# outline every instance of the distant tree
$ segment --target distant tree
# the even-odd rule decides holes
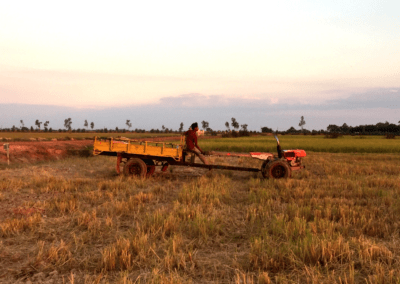
[[[84,125],[84,127],[88,128],[88,124],[89,125],[87,120],[85,120]]]
[[[179,132],[183,132],[183,129],[184,125],[182,121],[180,124]]]
[[[301,126],[301,128],[303,132],[303,127],[306,123],[304,119],[304,115],[303,117],[302,115],[299,123],[300,128]]]
[[[131,124],[130,120],[126,120],[126,124],[128,127],[128,131],[132,126],[132,122]]]
[[[207,130],[206,131],[210,134],[212,135],[210,136],[216,136],[217,135],[217,131],[215,131],[209,127],[205,129]]]
[[[327,131],[331,133],[336,133],[340,132],[340,128],[339,126],[330,124],[329,126],[328,124]]]
[[[49,131],[48,130],[49,121],[46,121],[44,124],[45,132]]]
[[[37,119],[35,122],[35,124],[38,128],[40,130],[42,122],[41,122]]]
[[[234,129],[238,129],[239,128],[239,124],[236,120],[236,119],[232,117],[231,120],[232,121],[231,124]]]
[[[230,127],[229,122],[225,122],[225,127],[226,127],[228,131],[230,131]]]
[[[90,125],[90,126],[93,131],[94,126],[94,122],[91,122]]]
[[[348,133],[350,129],[350,128],[345,122],[340,128],[341,132],[344,133]]]
[[[249,131],[247,129],[248,125],[246,124],[242,124],[244,125],[241,125],[242,130],[246,132]]]
[[[20,120],[21,125],[20,129],[21,127],[21,129],[25,127],[24,124],[23,120]]]
[[[298,132],[293,126],[289,128],[286,132],[287,133],[294,133]]]
[[[164,125],[162,125],[162,130],[165,131],[165,129],[166,129]]]
[[[67,118],[69,119],[65,119],[64,122],[64,127],[67,129],[65,130],[71,131],[71,126],[72,122],[71,118]]]
[[[209,123],[208,122],[203,120],[201,123],[202,125],[203,130],[204,130],[209,127]]]
[[[261,130],[262,133],[271,133],[274,131],[270,128],[266,127],[262,127]]]

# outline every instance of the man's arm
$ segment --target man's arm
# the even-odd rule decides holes
[[[197,148],[198,148],[201,153],[204,154],[203,150],[198,146],[197,141],[197,136],[195,133],[194,138],[194,144],[196,147]]]

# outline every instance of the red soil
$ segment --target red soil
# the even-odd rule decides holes
[[[55,160],[64,158],[68,155],[70,150],[77,150],[84,149],[85,147],[93,145],[93,140],[71,140],[67,141],[55,141],[21,142],[9,142],[9,154],[10,164],[23,163],[30,163],[47,160]],[[0,143],[0,164],[7,164],[7,153],[4,149],[3,144],[5,143]]]

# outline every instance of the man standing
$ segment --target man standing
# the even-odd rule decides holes
[[[196,122],[191,125],[191,129],[189,129],[186,133],[185,131],[186,141],[186,149],[188,152],[192,152],[196,154],[205,165],[209,165],[206,159],[203,155],[204,155],[204,151],[201,150],[197,143],[197,136],[196,132],[199,130],[197,122]]]

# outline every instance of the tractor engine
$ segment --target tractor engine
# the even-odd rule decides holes
[[[306,156],[306,152],[303,150],[295,149],[297,150],[283,150],[282,152],[283,156],[287,161],[291,167],[297,167],[301,166],[301,158]]]

